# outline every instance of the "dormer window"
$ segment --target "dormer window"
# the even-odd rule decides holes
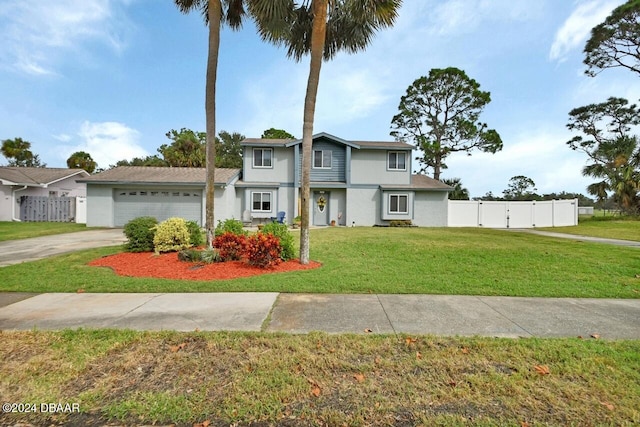
[[[406,152],[388,152],[388,170],[406,171]]]
[[[272,168],[272,156],[273,152],[271,148],[253,148],[253,166],[256,168]]]
[[[331,169],[332,165],[332,150],[313,150],[313,167],[317,169]]]

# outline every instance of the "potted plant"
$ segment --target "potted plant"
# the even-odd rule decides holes
[[[330,225],[332,226],[336,226],[336,220],[331,220]]]
[[[295,229],[299,228],[301,224],[301,216],[297,215],[293,220],[292,227]]]

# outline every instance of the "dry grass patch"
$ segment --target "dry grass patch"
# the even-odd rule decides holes
[[[0,395],[8,402],[79,402],[82,414],[4,414],[0,424],[22,422],[61,424],[118,422],[127,426],[154,423],[184,425],[208,421],[213,425],[345,425],[397,425],[436,424],[453,425],[469,422],[482,425],[629,425],[640,422],[637,404],[640,399],[640,341],[612,341],[569,339],[526,339],[448,338],[428,336],[220,333],[141,333],[126,331],[79,331],[55,332],[3,332],[0,353]]]

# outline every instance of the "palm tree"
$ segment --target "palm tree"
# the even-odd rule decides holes
[[[449,200],[470,200],[468,189],[462,186],[461,178],[451,178],[449,179],[442,179],[442,182],[452,187],[453,187],[453,191],[449,193]]]
[[[205,224],[208,245],[211,248],[215,232],[214,215],[214,194],[216,149],[215,144],[216,129],[215,124],[215,104],[218,57],[220,40],[220,29],[222,24],[227,23],[233,30],[241,27],[243,14],[245,14],[243,0],[174,0],[181,13],[188,13],[195,10],[201,11],[209,28],[208,45],[208,56],[206,77],[205,100],[206,130],[206,175]]]
[[[259,32],[263,39],[279,45],[287,46],[287,55],[299,62],[305,54],[310,54],[310,68],[304,106],[302,148],[300,263],[309,264],[309,231],[311,155],[314,117],[322,61],[331,59],[341,50],[354,53],[365,49],[378,29],[392,26],[403,0],[249,0],[250,11],[256,20]],[[288,20],[288,25],[282,26],[282,20]],[[271,11],[278,8],[277,16]]]

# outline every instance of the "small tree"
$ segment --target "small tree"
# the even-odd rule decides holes
[[[440,179],[441,170],[447,168],[444,160],[453,152],[467,152],[470,156],[472,150],[477,149],[484,152],[494,153],[502,149],[503,143],[496,130],[488,129],[487,125],[478,121],[480,115],[484,108],[490,101],[490,92],[480,91],[480,85],[461,70],[453,67],[444,69],[431,69],[428,77],[424,76],[414,81],[400,101],[399,112],[392,120],[392,136],[401,141],[412,142],[422,153],[422,157],[416,158],[423,165],[421,172],[433,168],[433,176],[436,180]]]
[[[535,183],[532,179],[522,175],[511,177],[507,189],[503,191],[504,198],[507,200],[519,200],[540,199],[539,195],[535,194],[536,189],[535,187]]]
[[[264,131],[261,137],[263,139],[297,139],[293,135],[284,130],[272,128],[271,128]]]
[[[630,0],[616,8],[605,21],[592,29],[590,38],[587,42],[584,49],[585,57],[584,62],[588,67],[585,73],[593,77],[603,70],[608,68],[623,67],[640,74],[640,0]]]
[[[93,160],[89,153],[83,151],[79,151],[72,154],[67,160],[67,166],[71,169],[83,169],[89,173],[93,173],[97,167],[97,163]]]

